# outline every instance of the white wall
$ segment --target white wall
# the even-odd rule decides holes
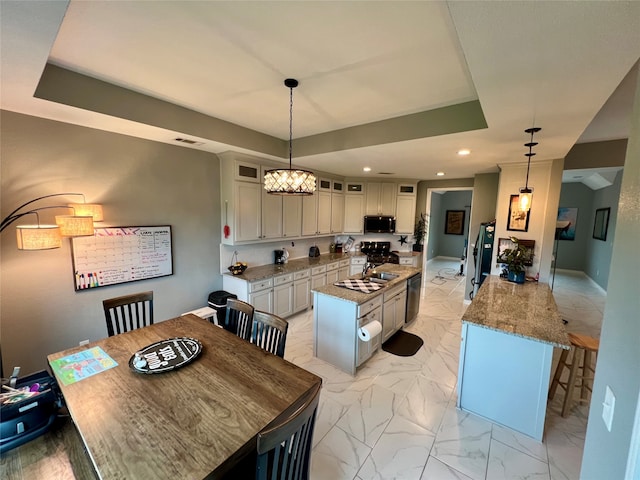
[[[148,225],[172,225],[174,275],[166,277],[78,292],[74,290],[70,243],[67,238],[60,249],[30,252],[17,250],[14,225],[7,228],[1,235],[0,318],[3,364],[5,373],[14,366],[21,366],[23,375],[46,367],[46,355],[77,345],[81,339],[95,340],[107,336],[102,304],[103,299],[146,290],[154,290],[155,319],[161,321],[206,304],[208,292],[221,288],[218,245],[220,240],[219,160],[213,154],[23,115],[2,110],[0,154],[2,217],[24,202],[43,195],[61,192],[85,192],[88,201],[104,204],[105,226]],[[68,211],[43,212],[42,220],[50,224],[54,215]],[[34,219],[29,218],[16,223],[32,223]],[[78,201],[77,196],[62,201]]]

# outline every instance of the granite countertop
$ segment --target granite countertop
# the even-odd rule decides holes
[[[394,251],[391,253],[393,253],[399,256],[400,257],[413,257],[418,256],[422,254],[422,252],[404,251]]]
[[[418,268],[387,263],[375,268],[377,272],[388,272],[398,274],[398,278],[389,281],[380,289],[371,293],[364,293],[346,288],[336,286],[332,284],[319,287],[311,290],[314,292],[338,298],[352,303],[361,304],[366,302],[384,293],[391,288],[403,282],[422,270]],[[360,279],[362,274],[347,277],[351,279]]]
[[[570,349],[570,342],[551,291],[547,284],[532,282],[526,282],[522,284],[516,284],[491,274],[486,278],[478,292],[462,317],[462,321],[509,334],[531,339],[566,349]]]
[[[239,279],[250,282],[264,279],[279,275],[296,272],[302,270],[334,262],[345,259],[349,259],[355,256],[365,256],[361,254],[337,253],[331,253],[327,254],[322,254],[317,257],[304,257],[290,260],[285,264],[281,265],[271,264],[248,268],[240,275],[233,275],[230,273],[224,273],[224,275],[232,276]]]

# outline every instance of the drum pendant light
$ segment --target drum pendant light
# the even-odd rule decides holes
[[[533,127],[525,130],[525,133],[529,133],[531,137],[530,141],[523,146],[528,147],[529,151],[523,155],[528,156],[527,172],[525,185],[526,186],[520,189],[519,202],[521,211],[529,211],[531,206],[533,188],[528,187],[528,181],[530,169],[531,157],[537,155],[532,152],[532,147],[536,146],[538,143],[533,141],[533,135],[542,129],[538,127]]]
[[[299,85],[297,79],[286,79],[283,84],[290,89],[290,111],[289,134],[289,169],[273,169],[265,171],[264,182],[264,187],[268,194],[283,195],[312,195],[316,188],[316,177],[311,171],[292,169],[292,120],[293,98],[293,89]]]

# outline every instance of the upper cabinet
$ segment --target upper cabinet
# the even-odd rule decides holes
[[[417,184],[403,183],[398,183],[397,186],[396,211],[396,234],[413,234],[414,232],[416,204],[416,198]]]
[[[396,233],[413,233],[417,184],[394,182],[369,182],[357,179],[348,181],[322,177],[317,178],[317,190],[312,196],[280,196],[267,194],[263,185],[264,172],[272,167],[269,161],[234,152],[226,152],[219,155],[221,168],[221,223],[222,243],[229,245],[282,239],[292,239],[306,236],[335,235],[344,233],[363,234],[363,215],[390,215],[396,217]],[[229,226],[229,235],[224,237],[225,225]]]
[[[396,194],[397,184],[389,182],[367,182],[366,189],[365,215],[389,215],[394,216],[396,213]]]

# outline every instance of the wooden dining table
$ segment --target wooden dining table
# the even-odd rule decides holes
[[[47,356],[50,363],[72,354],[98,346],[119,365],[67,385],[56,375],[68,409],[99,477],[103,479],[189,479],[222,478],[255,452],[257,434],[268,425],[291,414],[306,394],[321,382],[321,378],[232,334],[194,315],[189,314]],[[190,337],[199,340],[203,347],[202,353],[192,362],[176,370],[154,374],[137,373],[128,363],[134,353],[155,342],[174,337]]]

